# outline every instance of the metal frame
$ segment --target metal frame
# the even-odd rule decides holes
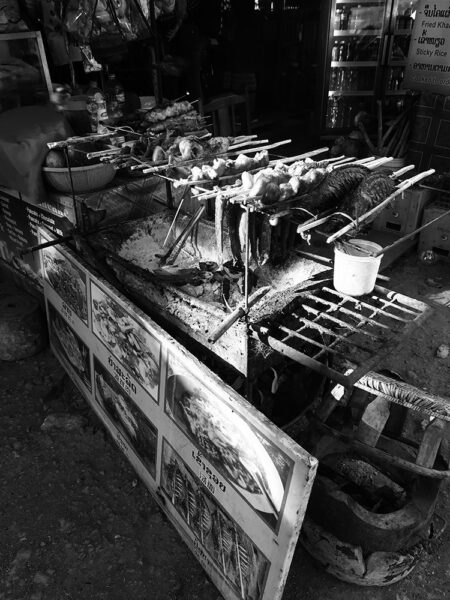
[[[295,303],[290,304],[281,316],[270,318],[266,321],[250,324],[250,334],[283,355],[318,372],[347,387],[352,386],[379,363],[400,344],[403,339],[433,312],[428,305],[377,285],[373,293],[358,299],[336,292],[327,280],[298,293]],[[282,323],[286,316],[289,320],[288,325]],[[327,363],[333,358],[333,367]]]
[[[38,50],[38,55],[41,68],[49,95],[49,99],[53,90],[47,61],[41,33],[38,31],[32,31],[28,32],[8,33],[0,34],[0,42],[5,41],[14,41],[22,39],[34,39],[36,42]]]

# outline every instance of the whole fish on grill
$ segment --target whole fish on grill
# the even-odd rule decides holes
[[[366,167],[362,165],[349,165],[334,169],[325,178],[301,205],[320,212],[340,205],[346,197],[356,189],[361,182],[371,171]]]
[[[353,192],[344,198],[343,202],[339,205],[339,211],[347,215],[356,221],[364,214],[385,200],[395,189],[395,184],[387,172],[374,171],[368,174]],[[326,231],[336,231],[349,222],[343,216],[336,216],[327,223]],[[376,215],[372,218],[365,221],[365,226],[375,219]]]

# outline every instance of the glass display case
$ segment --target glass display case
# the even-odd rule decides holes
[[[0,112],[19,106],[41,104],[47,103],[52,90],[50,76],[41,35],[40,32],[0,33]]]
[[[328,19],[328,43],[323,73],[321,130],[322,136],[339,134],[349,130],[353,125],[355,115],[360,111],[373,111],[376,99],[381,97],[386,105],[398,106],[400,96],[405,95],[403,84],[404,71],[414,19],[416,2],[405,0],[330,0]]]

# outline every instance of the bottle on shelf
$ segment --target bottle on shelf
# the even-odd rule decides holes
[[[98,132],[102,124],[108,119],[105,97],[102,91],[99,87],[97,81],[91,81],[87,93],[87,108],[92,132]]]
[[[329,89],[334,91],[338,89],[338,73],[339,69],[335,68],[331,68],[330,72],[330,76]]]
[[[346,45],[345,41],[341,41],[339,46],[338,55],[338,61],[342,61],[341,62],[346,60]]]
[[[109,74],[105,87],[105,93],[108,117],[109,121],[112,123],[117,122],[123,115],[123,110],[125,99],[123,87],[116,78],[115,74]]]
[[[331,60],[334,61],[338,61],[339,59],[339,52],[340,44],[339,40],[335,40],[333,44],[333,46],[331,54]]]
[[[334,26],[334,30],[340,30],[341,28],[341,17],[342,9],[338,8],[337,7],[335,11]]]
[[[346,9],[342,9],[340,16],[340,30],[348,30],[349,26],[349,13]]]

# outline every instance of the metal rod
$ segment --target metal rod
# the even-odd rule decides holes
[[[394,320],[399,321],[402,323],[408,323],[411,321],[408,319],[404,319],[396,315],[393,315],[385,311],[379,307],[375,307],[360,299],[356,299],[352,297],[345,294],[340,293],[328,287],[324,287],[322,290],[341,297],[345,300],[362,307],[372,310]]]
[[[335,324],[348,329],[354,333],[361,334],[367,337],[380,341],[384,339],[383,337],[374,333],[369,332],[359,328],[338,318],[326,311],[322,312],[306,304],[303,307],[306,311],[311,313],[316,316],[321,316],[325,319],[327,319]],[[333,310],[330,306],[328,310]]]
[[[348,342],[353,346],[365,352],[371,353],[371,350],[352,341],[348,339],[348,336],[356,332],[351,330],[343,335],[334,331],[323,325],[322,325],[315,320],[320,319],[322,315],[320,313],[316,315],[316,319],[312,321],[295,313],[291,313],[295,317],[300,321],[303,322],[306,327],[311,327],[324,334],[326,334],[334,337],[341,341]],[[358,329],[356,333],[361,333]]]
[[[170,226],[166,236],[163,242],[163,247],[166,245],[167,241],[172,230],[175,224],[185,198],[186,194],[183,194],[182,198],[181,199],[175,215]]]
[[[246,314],[248,314],[249,304],[249,271],[250,253],[249,230],[249,226],[250,214],[248,208],[244,205],[244,209],[246,212],[245,243],[246,243],[245,250],[245,277],[244,302],[245,302],[244,306]]]
[[[319,297],[314,294],[307,294],[307,297],[313,299],[334,309],[337,309],[361,322],[362,321],[369,323],[374,326],[381,328],[381,329],[390,330],[390,327],[384,324],[378,322],[370,318],[357,313],[346,307],[324,299]]]

